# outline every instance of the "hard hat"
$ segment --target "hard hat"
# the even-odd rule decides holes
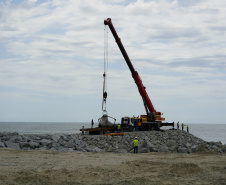
[[[134,138],[137,139],[137,137]]]

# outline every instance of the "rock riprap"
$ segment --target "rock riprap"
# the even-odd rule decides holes
[[[14,133],[4,132],[0,133],[0,148],[6,147],[11,148],[22,150],[46,150],[68,152],[104,152],[127,153],[133,153],[133,141],[135,137],[138,137],[139,143],[139,153],[158,152],[188,153],[203,152],[213,152],[226,153],[226,145],[224,145],[220,142],[207,142],[195,136],[184,131],[178,130],[165,130],[163,131],[155,131],[133,132],[128,132],[123,136],[114,136],[92,135],[84,134],[86,135],[76,134],[31,134],[21,135],[15,132]]]

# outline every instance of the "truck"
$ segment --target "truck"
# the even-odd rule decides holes
[[[141,79],[138,73],[135,69],[119,37],[112,23],[111,18],[107,18],[104,22],[105,25],[108,25],[117,44],[129,68],[131,72],[132,77],[134,80],[137,86],[139,92],[142,98],[146,113],[147,114],[136,117],[131,118],[133,119],[128,119],[128,117],[123,117],[121,121],[121,128],[126,131],[127,127],[129,127],[128,131],[131,131],[136,128],[143,131],[148,130],[153,130],[151,129],[159,130],[160,127],[165,126],[172,126],[174,129],[174,122],[172,123],[165,123],[164,124],[165,118],[161,117],[161,112],[157,112],[154,107],[147,93],[146,88],[143,84]]]

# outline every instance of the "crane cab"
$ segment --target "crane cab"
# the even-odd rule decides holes
[[[125,116],[121,118],[121,128],[123,132],[129,132],[133,131],[134,127],[134,122],[133,118],[132,118],[128,116]]]

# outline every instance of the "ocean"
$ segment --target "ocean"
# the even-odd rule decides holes
[[[80,133],[80,129],[81,129],[83,125],[86,129],[91,127],[91,123],[83,122],[0,122],[0,132],[17,132],[20,134],[45,134],[50,133],[48,134],[59,133],[66,133],[70,134],[75,133]],[[206,141],[215,141],[217,142],[221,140],[222,144],[226,144],[226,124],[189,124],[189,128],[190,133]],[[98,123],[94,123],[94,127],[96,127]],[[167,129],[167,127],[164,128]],[[185,129],[186,131],[186,126]]]

